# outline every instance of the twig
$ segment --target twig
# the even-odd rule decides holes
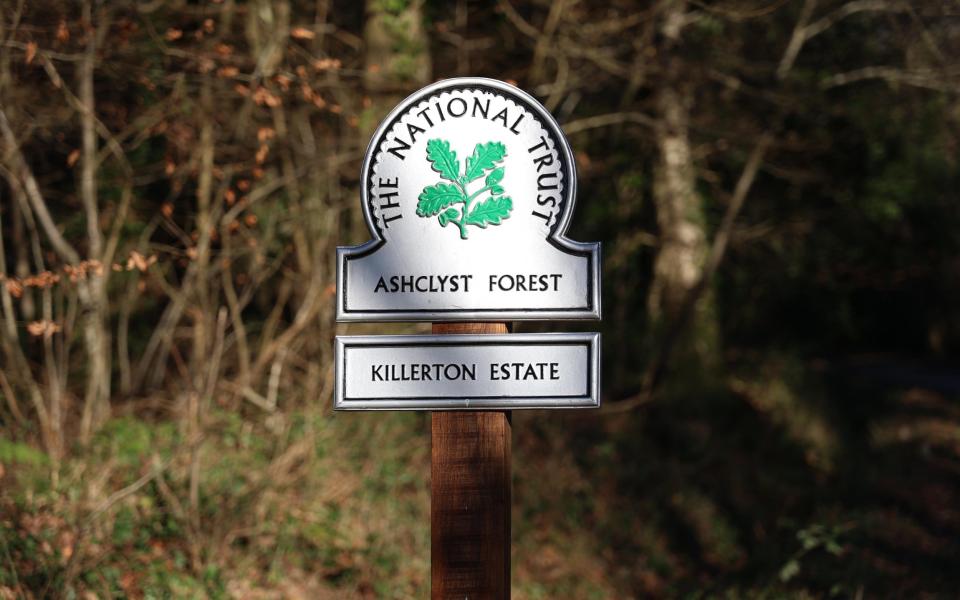
[[[17,423],[22,426],[27,422],[21,411],[17,402],[15,394],[6,377],[3,370],[0,370],[0,390],[4,395],[11,413],[14,417]]]
[[[228,380],[220,381],[219,385],[226,388],[232,392],[240,395],[251,403],[269,413],[273,413],[275,409],[271,405],[269,401],[254,390],[248,386],[235,383]]]
[[[910,3],[888,0],[854,0],[842,6],[838,9],[805,27],[805,40],[808,40],[822,33],[839,21],[860,12],[906,12],[910,10]]]
[[[841,20],[861,12],[907,12],[911,10],[909,3],[887,0],[853,0],[814,22],[808,24],[817,0],[805,0],[800,17],[794,30],[787,48],[777,70],[777,76],[782,79],[791,68],[803,45],[811,39],[827,30]]]
[[[278,354],[271,367],[268,382],[268,393],[266,399],[268,405],[272,411],[276,409],[277,403],[278,391],[283,364],[287,354],[287,349],[283,348]]]
[[[229,311],[236,342],[236,351],[241,380],[245,384],[249,382],[250,364],[250,354],[246,329],[242,317],[242,310],[233,281],[232,258],[228,258],[225,265],[221,270],[221,283]],[[225,227],[221,227],[221,238],[223,242],[223,250],[229,256],[232,244],[230,231]]]
[[[803,45],[807,39],[807,25],[811,17],[816,4],[816,0],[805,0],[800,15],[791,35],[790,40],[778,66],[776,73],[778,78],[783,79],[792,67]]]
[[[95,124],[95,104],[93,84],[96,59],[96,47],[97,35],[88,34],[83,59],[80,64],[79,89],[81,132],[81,145],[82,149],[80,161],[81,172],[80,181],[80,197],[85,212],[88,241],[90,248],[90,255],[100,258],[103,244],[103,237],[99,227],[99,216],[96,179],[97,167],[97,154]],[[86,1],[83,6],[83,18],[88,24],[93,21],[91,1]]]
[[[656,120],[645,114],[637,112],[618,112],[593,116],[580,119],[568,123],[562,127],[567,135],[571,135],[592,129],[628,123],[633,123],[652,128],[656,127]]]
[[[498,6],[510,22],[523,34],[534,39],[538,39],[540,35],[540,31],[524,19],[516,10],[508,0],[498,0]]]
[[[871,66],[843,73],[836,74],[829,77],[821,83],[821,88],[828,89],[870,79],[880,79],[888,82],[941,91],[957,90],[960,85],[960,80],[944,78],[944,74],[933,71],[907,71],[891,67],[879,66]]]
[[[56,225],[47,207],[33,173],[27,165],[15,136],[9,124],[5,110],[0,106],[0,132],[6,145],[12,165],[14,174],[20,179],[30,204],[51,244],[64,261],[70,264],[76,264],[80,262],[80,256],[76,251],[63,237]]]
[[[305,293],[305,301],[299,309],[293,323],[278,337],[263,349],[252,370],[254,378],[258,377],[267,364],[272,358],[274,354],[282,348],[289,346],[293,340],[309,323],[317,313],[321,304],[319,300],[323,296],[321,284],[317,283],[317,277],[311,277],[311,283]]]
[[[54,438],[48,413],[40,387],[32,373],[16,332],[14,309],[9,289],[6,285],[0,285],[5,326],[3,330],[4,334],[4,350],[13,373],[17,374],[20,384],[26,387],[38,419],[45,448],[52,456],[58,444]],[[5,168],[0,168],[0,171],[9,182],[16,205],[21,209],[14,213],[30,229],[32,240],[36,240],[35,223],[29,210],[23,189],[16,177]],[[4,258],[3,249],[2,226],[0,226],[0,263]],[[6,272],[6,264],[0,264],[4,272]]]
[[[76,576],[79,565],[80,547],[82,541],[89,532],[98,517],[119,502],[133,495],[160,475],[169,465],[173,459],[172,457],[160,463],[159,456],[154,455],[152,460],[153,466],[150,471],[129,485],[113,493],[88,515],[78,529],[74,544],[75,550],[64,567],[64,580],[69,582]],[[41,597],[46,597],[46,588]]]
[[[88,528],[96,518],[117,503],[137,492],[149,483],[170,465],[172,458],[166,460],[161,463],[154,456],[154,461],[153,468],[134,482],[112,494],[105,500],[93,511],[86,518],[86,528]]]
[[[531,66],[530,73],[530,78],[532,82],[537,83],[543,78],[543,66],[544,60],[550,49],[552,39],[555,33],[566,4],[566,0],[554,0],[551,4],[545,25],[544,26],[543,33],[538,35]]]

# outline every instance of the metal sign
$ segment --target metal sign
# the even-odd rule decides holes
[[[597,408],[600,402],[599,393],[600,333],[557,333],[553,334],[345,336],[336,337],[335,356],[335,410],[424,410],[571,408]]]
[[[573,210],[576,188],[576,173],[572,152],[556,121],[534,98],[515,87],[492,79],[458,78],[437,82],[408,97],[388,116],[375,133],[363,162],[361,189],[364,216],[373,239],[362,246],[337,248],[337,319],[341,321],[407,321],[600,319],[599,243],[577,243],[564,238]]]

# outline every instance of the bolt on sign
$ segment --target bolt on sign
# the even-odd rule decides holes
[[[414,93],[389,114],[374,135],[362,166],[361,191],[364,216],[373,239],[362,246],[337,249],[337,319],[341,321],[454,321],[565,320],[600,319],[599,243],[576,243],[565,237],[576,195],[576,175],[572,152],[556,121],[534,98],[513,86],[491,79],[461,78],[438,82]]]

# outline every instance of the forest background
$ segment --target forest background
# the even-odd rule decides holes
[[[604,243],[604,407],[597,412],[521,412],[514,416],[513,590],[515,598],[782,597],[950,597],[960,588],[960,61],[960,4],[954,0],[663,0],[655,1],[215,0],[210,2],[2,0],[0,18],[0,598],[423,598],[429,587],[429,416],[423,413],[331,414],[332,337],[345,333],[424,332],[424,325],[347,326],[334,323],[334,248],[368,240],[359,202],[359,165],[377,122],[405,95],[439,78],[469,75],[504,79],[536,95],[561,123],[576,154],[580,188],[570,238]],[[516,331],[592,329],[591,324],[520,324]]]

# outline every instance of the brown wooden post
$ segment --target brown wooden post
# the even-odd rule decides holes
[[[510,596],[511,467],[511,432],[510,413],[506,411],[452,411],[432,413],[431,547],[432,600],[508,600]],[[433,325],[433,334],[500,334],[509,332],[506,323],[451,323]]]

